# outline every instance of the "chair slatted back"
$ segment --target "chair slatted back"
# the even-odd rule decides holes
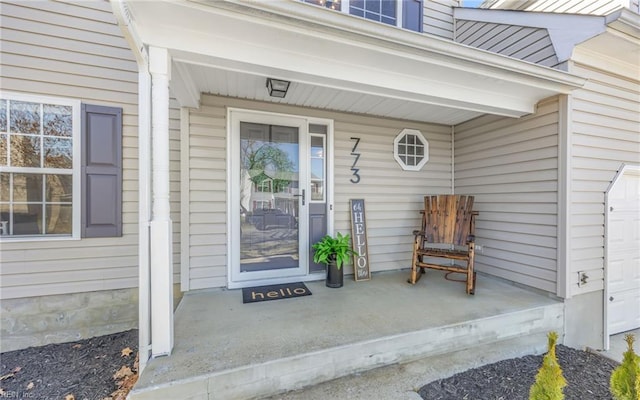
[[[462,195],[434,195],[434,196],[424,196],[424,211],[422,227],[426,238],[429,242],[436,243],[444,243],[458,245],[466,245],[468,241],[469,236],[474,234],[472,221],[474,197]]]

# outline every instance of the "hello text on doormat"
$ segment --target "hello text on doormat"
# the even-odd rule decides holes
[[[312,295],[311,291],[301,282],[295,282],[295,283],[271,285],[247,288],[242,288],[243,298],[243,303],[248,303],[265,301],[282,299]]]

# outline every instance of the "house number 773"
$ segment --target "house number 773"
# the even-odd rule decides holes
[[[351,137],[350,139],[355,141],[355,142],[352,149],[351,154],[354,158],[353,165],[352,163],[351,169],[353,177],[350,180],[351,183],[356,184],[360,182],[359,168],[356,168],[356,166],[361,154],[360,153],[356,151],[358,145],[360,141],[360,138],[355,137]]]

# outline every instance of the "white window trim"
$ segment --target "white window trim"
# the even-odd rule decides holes
[[[397,162],[403,170],[412,171],[420,171],[429,160],[429,143],[419,130],[411,129],[403,129],[395,138],[393,148],[394,157]],[[404,161],[400,157],[398,150],[398,145],[401,139],[407,135],[414,135],[418,137],[424,144],[424,154],[423,159],[414,166],[410,165],[406,165]]]
[[[0,236],[0,241],[7,242],[43,241],[64,240],[79,240],[81,233],[81,122],[81,101],[72,99],[48,96],[26,94],[4,91],[0,91],[0,98],[9,100],[30,102],[42,104],[52,104],[72,107],[72,154],[73,158],[72,163],[72,217],[73,219],[71,235],[45,235],[23,236]],[[37,171],[38,173],[55,172],[56,169],[0,166],[0,172],[21,173],[33,173]],[[6,124],[10,124],[9,119]]]

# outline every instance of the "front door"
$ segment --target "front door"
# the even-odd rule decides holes
[[[308,226],[310,193],[308,168],[309,152],[309,137],[307,120],[300,118],[232,110],[230,114],[231,128],[230,142],[231,186],[231,218],[230,222],[231,248],[230,287],[239,287],[263,283],[274,283],[291,281],[308,274]]]

